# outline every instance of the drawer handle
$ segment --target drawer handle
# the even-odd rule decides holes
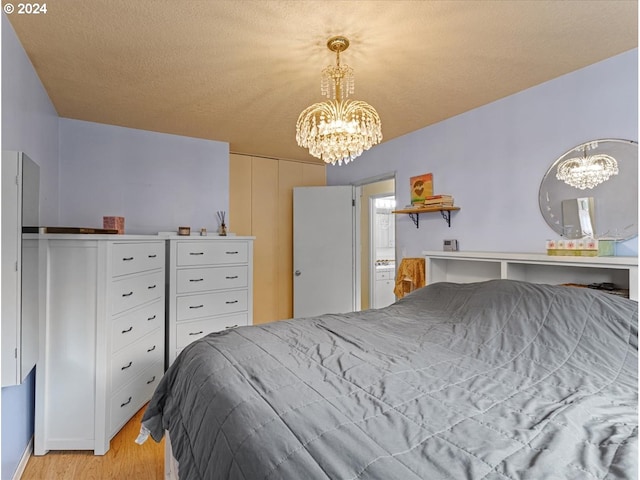
[[[236,323],[235,325],[227,326],[224,328],[227,329],[237,328],[238,326]]]
[[[130,261],[134,259],[134,257],[125,257],[121,259],[124,261]]]
[[[193,306],[189,306],[190,309],[196,309],[201,308],[205,305],[202,304],[201,305]]]
[[[237,254],[240,252],[236,251],[227,251],[224,253],[229,254]]]
[[[128,329],[124,330],[123,329],[121,333],[124,334],[129,332],[132,331],[133,327],[131,325]]]
[[[131,395],[126,402],[121,404],[121,408],[125,407],[127,405],[131,402],[132,398]]]
[[[204,280],[203,278],[199,278],[197,279],[191,279],[188,281],[193,282],[199,282]]]
[[[157,254],[152,254],[148,255],[148,258],[156,258],[157,256]]]
[[[188,254],[193,255],[202,255],[205,253],[203,252],[191,252]]]
[[[200,332],[190,332],[189,335],[191,336],[203,334],[203,331],[198,331]]]
[[[229,304],[233,304],[238,303],[238,300],[234,300],[232,301],[227,301],[224,303]]]
[[[121,366],[121,370],[125,370],[131,367],[132,366],[132,362],[131,360],[128,364],[122,367]]]
[[[152,289],[156,288],[156,287],[155,283],[154,285],[148,286],[148,289]]]
[[[128,297],[132,295],[133,295],[134,292],[132,291],[126,294],[122,294],[122,297]]]
[[[155,374],[151,379],[146,382],[148,384],[150,384],[154,382],[156,378]]]
[[[154,346],[149,349],[147,349],[147,351],[148,353],[154,351],[156,348],[155,344]]]
[[[236,276],[227,276],[224,278],[229,279],[236,279],[238,278],[237,274]]]
[[[158,315],[153,315],[153,316],[148,318],[147,321],[150,321],[154,320],[157,316]]]

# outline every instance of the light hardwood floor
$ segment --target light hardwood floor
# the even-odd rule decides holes
[[[123,428],[112,440],[110,450],[103,456],[94,456],[92,452],[71,451],[60,451],[50,452],[43,456],[32,456],[28,462],[21,480],[122,480],[126,479],[145,480],[162,480],[164,475],[164,438],[160,444],[149,438],[143,445],[139,445],[134,442],[139,433],[141,419],[146,407],[146,404]]]

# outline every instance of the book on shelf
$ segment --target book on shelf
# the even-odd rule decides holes
[[[433,195],[425,198],[423,202],[423,206],[453,206],[454,200],[452,196],[443,194],[441,195]]]
[[[440,203],[426,204],[422,205],[422,208],[428,209],[437,208],[450,207],[454,207],[453,203],[448,202],[446,203]]]
[[[438,195],[434,195],[426,196],[424,199],[425,201],[430,200],[448,200],[453,201],[453,197],[452,195],[444,194],[436,194]]]

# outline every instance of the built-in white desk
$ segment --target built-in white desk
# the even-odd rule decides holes
[[[465,283],[495,279],[509,279],[540,283],[556,284],[567,283],[586,284],[610,282],[623,289],[629,289],[631,299],[638,301],[638,257],[592,257],[550,256],[539,253],[464,252],[423,251],[426,261],[427,283],[446,281],[458,283]]]

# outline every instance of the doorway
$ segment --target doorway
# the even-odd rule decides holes
[[[362,310],[374,308],[378,302],[374,302],[376,294],[376,270],[386,270],[380,277],[389,277],[381,279],[392,285],[395,279],[395,215],[391,213],[393,208],[381,207],[381,217],[377,218],[375,203],[379,198],[381,205],[391,205],[392,199],[395,203],[395,177],[379,178],[359,185],[359,217],[358,242],[360,253],[358,257],[359,263],[358,271],[360,306]],[[377,269],[376,261],[383,261],[387,260],[385,268]],[[388,228],[382,233],[384,225]],[[376,234],[381,237],[376,239]],[[383,244],[383,236],[386,240]],[[381,285],[379,288],[387,288]],[[380,223],[376,226],[378,219]]]
[[[370,308],[381,308],[389,305],[397,300],[394,293],[395,281],[395,215],[392,213],[396,206],[395,195],[370,197],[370,226],[371,230],[370,237],[370,266]]]
[[[395,282],[395,245],[395,230],[395,215],[388,209],[387,218],[391,225],[392,238],[387,240],[386,251],[379,253],[372,244],[376,229],[371,228],[377,218],[371,212],[370,198],[395,197],[395,174],[389,174],[348,186],[314,187],[294,187],[293,226],[293,277],[294,317],[336,311],[355,311],[373,308],[371,300],[376,293],[371,290],[375,286],[376,260],[387,260],[388,281]],[[352,219],[350,224],[337,227],[323,224],[320,228],[320,221],[335,219],[343,214]],[[335,287],[349,294],[349,302],[338,305],[328,304],[339,297],[332,292]],[[346,188],[350,191],[348,198],[338,204],[329,203],[338,197],[331,189]],[[296,307],[300,294],[303,298],[302,305],[313,303],[309,299],[320,301],[313,310],[305,311]],[[318,275],[322,278],[314,283],[309,297],[304,292],[304,279],[315,279]],[[311,198],[311,191],[318,195],[329,195],[326,199]],[[337,278],[348,283],[339,287]],[[299,234],[310,236],[309,240],[301,238]],[[303,251],[309,245],[315,246],[309,251]],[[310,204],[304,207],[304,200],[310,200]],[[351,254],[348,260],[343,254]],[[304,263],[309,259],[313,259],[311,263]],[[303,194],[308,189],[309,195]],[[342,235],[352,236],[347,238]]]

